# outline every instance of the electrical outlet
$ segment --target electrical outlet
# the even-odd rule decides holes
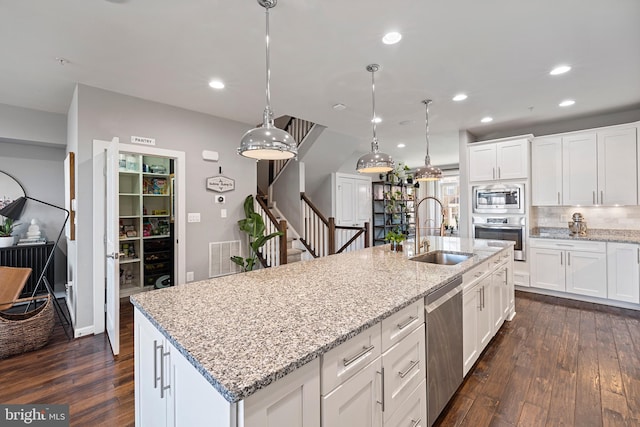
[[[187,282],[191,282],[194,281],[194,272],[187,272],[186,275],[186,280]]]
[[[190,223],[199,223],[201,220],[200,213],[188,213],[188,216],[187,221]]]

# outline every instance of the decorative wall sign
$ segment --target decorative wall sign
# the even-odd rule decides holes
[[[155,146],[156,144],[155,138],[151,138],[135,136],[131,136],[131,143],[141,144],[146,145]]]
[[[220,193],[231,191],[235,190],[235,180],[225,176],[221,175],[207,178],[206,184],[207,190],[208,190]]]

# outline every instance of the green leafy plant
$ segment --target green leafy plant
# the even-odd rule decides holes
[[[407,237],[402,231],[397,229],[393,229],[393,230],[388,231],[385,237],[385,240],[389,241],[389,242],[397,244],[401,244]]]
[[[258,252],[261,247],[265,245],[267,241],[275,237],[284,235],[282,232],[275,232],[265,236],[265,225],[261,215],[255,212],[254,207],[254,199],[252,195],[248,195],[244,202],[244,206],[245,218],[238,221],[239,229],[247,234],[249,239],[250,255],[247,259],[239,256],[232,256],[231,259],[234,263],[241,267],[243,272],[249,271],[253,270],[258,260]]]
[[[11,237],[12,234],[15,226],[18,225],[14,223],[14,221],[10,218],[5,218],[1,225],[0,226],[0,237]]]

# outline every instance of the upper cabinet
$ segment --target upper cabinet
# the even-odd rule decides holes
[[[532,143],[532,205],[539,206],[579,205],[583,206],[606,205],[638,205],[637,141],[637,130],[635,126],[616,126],[597,130],[537,138]]]
[[[518,137],[520,138],[486,143],[474,143],[469,146],[469,182],[480,182],[519,179],[527,179],[528,175],[528,137]]]

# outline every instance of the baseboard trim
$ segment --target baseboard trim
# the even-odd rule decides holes
[[[93,325],[82,328],[74,329],[74,338],[79,338],[87,335],[91,335],[94,334],[94,327]]]

